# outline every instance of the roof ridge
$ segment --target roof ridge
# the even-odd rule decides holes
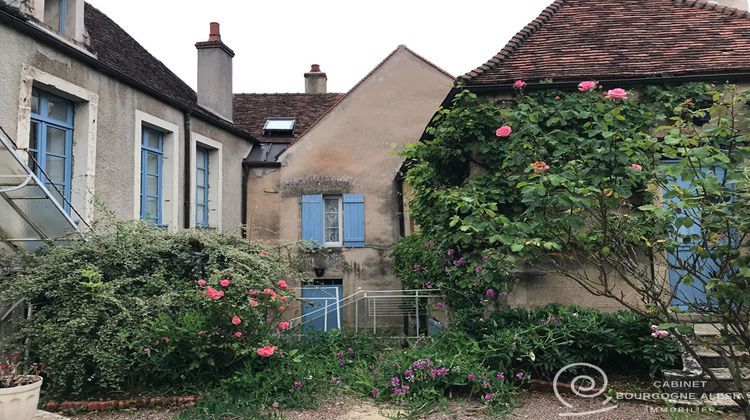
[[[246,93],[240,92],[238,93],[233,93],[233,96],[240,95],[245,95],[268,96],[284,96],[289,95],[287,96],[298,95],[311,95],[309,96],[318,95],[343,95],[344,93],[333,92],[319,93],[314,93],[298,92],[300,93],[288,92],[272,93],[266,92],[252,92]]]
[[[569,0],[556,0],[548,6],[533,20],[513,36],[508,42],[503,49],[484,64],[458,78],[466,79],[470,79],[479,75],[493,68],[511,56],[521,45],[525,41],[535,33],[555,15]],[[688,1],[697,1],[695,0],[685,0]]]
[[[690,7],[712,11],[720,13],[733,17],[745,19],[750,19],[750,11],[747,11],[720,4],[715,1],[707,0],[673,0],[674,5]]]

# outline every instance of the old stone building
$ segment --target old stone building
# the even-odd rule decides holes
[[[242,159],[249,154],[255,142],[251,134],[232,123],[232,50],[222,42],[218,24],[212,24],[208,41],[196,43],[198,59],[198,92],[194,91],[106,15],[82,0],[2,0],[0,4],[0,41],[3,57],[0,68],[0,126],[15,143],[15,152],[30,166],[64,211],[81,229],[97,217],[96,199],[117,216],[126,219],[142,219],[171,230],[196,226],[238,232],[243,222]],[[26,227],[21,228],[7,216],[14,212],[10,198],[4,193],[0,203],[0,237],[8,248],[20,247]]]
[[[261,144],[244,160],[247,174],[248,234],[249,239],[284,242],[306,240],[337,252],[349,266],[319,267],[316,283],[327,286],[333,300],[348,296],[359,290],[398,290],[402,287],[392,273],[389,253],[404,232],[400,171],[404,160],[395,152],[406,144],[416,141],[453,83],[453,77],[404,46],[399,46],[345,95],[326,93],[326,76],[316,64],[306,75],[306,94],[235,95],[236,122],[257,136]],[[302,288],[302,297],[319,298],[320,289]],[[237,115],[241,109],[246,116]]]
[[[679,84],[693,81],[732,82],[746,88],[750,79],[750,14],[745,0],[710,2],[689,0],[555,0],[536,18],[514,36],[501,51],[484,64],[460,78],[461,86],[449,93],[448,100],[460,89],[468,89],[489,100],[511,99],[515,91],[514,81],[526,81],[525,90],[556,89],[575,91],[582,80],[593,80],[606,89],[620,88],[635,89],[651,84]],[[608,298],[594,296],[572,280],[551,274],[530,272],[520,276],[518,284],[509,298],[513,306],[541,306],[549,303],[576,304],[608,310],[622,309],[618,303]],[[671,272],[664,275],[673,281],[678,274]],[[622,290],[637,302],[632,290]]]

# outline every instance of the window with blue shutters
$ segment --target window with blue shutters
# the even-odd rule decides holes
[[[303,195],[301,200],[302,214],[302,239],[321,246],[332,247],[343,247],[359,248],[365,246],[364,223],[364,198],[363,194],[325,195],[320,194],[316,195]]]
[[[71,185],[72,175],[72,155],[74,103],[39,90],[33,89],[32,93],[30,137],[29,142],[29,153],[33,159],[30,163],[37,176],[42,180],[52,195],[66,211],[70,212]]]
[[[210,173],[209,164],[210,150],[203,147],[198,146],[196,152],[196,219],[195,224],[199,227],[209,227],[209,185]]]
[[[140,215],[142,220],[146,220],[157,226],[163,226],[162,209],[162,193],[164,146],[164,138],[163,133],[143,126],[142,133],[141,164],[141,208]]]

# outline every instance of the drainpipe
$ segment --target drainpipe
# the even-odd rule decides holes
[[[191,203],[190,199],[191,185],[191,168],[190,159],[192,151],[191,143],[191,135],[192,125],[191,114],[188,112],[184,112],[184,129],[185,133],[184,158],[184,198],[183,213],[184,211],[183,227],[186,229],[190,228],[190,217]]]
[[[242,165],[241,195],[241,236],[246,239],[248,238],[247,219],[247,213],[248,199],[247,195],[248,185],[248,181],[250,169],[248,165],[243,162]]]

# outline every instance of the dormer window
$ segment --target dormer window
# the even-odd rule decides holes
[[[296,124],[296,118],[284,117],[277,118],[268,118],[265,124],[264,129],[264,135],[287,136],[292,136],[294,132],[295,122]]]
[[[45,0],[44,5],[44,23],[56,31],[62,33],[66,33],[66,24],[68,0]]]

